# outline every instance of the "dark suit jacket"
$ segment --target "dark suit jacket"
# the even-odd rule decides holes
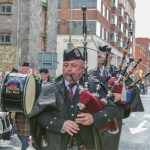
[[[68,120],[68,116],[65,106],[66,108],[65,99],[65,89],[64,80],[62,76],[61,76],[56,79],[55,83],[51,83],[44,89],[43,89],[39,98],[34,106],[32,111],[30,115],[31,127],[31,134],[33,137],[33,141],[35,141],[35,145],[40,147],[39,149],[42,150],[39,144],[40,142],[40,138],[44,133],[49,144],[48,145],[47,150],[66,150],[67,148],[68,139],[69,135],[66,133],[61,133],[62,127],[65,120]],[[110,101],[108,101],[107,105],[103,109],[102,111],[92,114],[94,120],[94,124],[93,125],[89,127],[93,133],[88,135],[89,132],[83,131],[84,133],[82,137],[85,142],[88,136],[92,136],[95,142],[95,148],[96,150],[100,150],[100,142],[99,135],[97,129],[104,126],[104,125],[108,124],[108,120],[113,121],[114,117],[116,116],[117,110],[116,106]],[[35,126],[43,129],[39,129],[40,133],[35,135],[34,130],[35,132]],[[77,110],[77,106],[74,106],[74,112],[78,111]],[[88,145],[89,141],[87,141],[88,143],[83,143],[87,146]],[[92,86],[92,83],[88,84]]]

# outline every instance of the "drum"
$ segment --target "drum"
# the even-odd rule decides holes
[[[12,127],[10,123],[9,117],[9,113],[7,112],[0,112],[0,137],[4,140],[10,140]]]
[[[35,100],[36,87],[35,78],[32,74],[26,74],[16,73],[6,72],[4,77],[3,80],[1,94],[1,106],[4,111],[9,112],[23,112],[28,115],[31,111]]]

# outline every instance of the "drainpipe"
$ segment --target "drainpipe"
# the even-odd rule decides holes
[[[16,47],[16,68],[19,69],[19,34],[20,20],[20,14],[19,16],[20,12],[20,0],[18,0],[17,3],[17,34]]]

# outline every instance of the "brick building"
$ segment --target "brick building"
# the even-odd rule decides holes
[[[57,25],[57,1],[53,0],[41,0],[37,1],[33,0],[0,0],[0,71],[10,70],[14,67],[19,68],[23,62],[29,62],[32,68],[38,69],[42,67],[46,67],[50,70],[55,74],[55,70],[57,62],[56,58],[57,54],[56,55]]]
[[[84,39],[82,33],[83,33],[82,29],[83,17],[82,5],[87,7],[86,15],[87,13],[87,19],[86,23],[88,27],[88,34],[87,38],[88,56],[88,65],[89,69],[96,67],[97,62],[96,51],[90,49],[97,49],[92,39],[93,38],[97,46],[99,45],[103,46],[108,45],[112,47],[112,63],[117,66],[119,64],[119,60],[122,56],[123,50],[129,38],[130,31],[133,31],[133,36],[131,37],[131,46],[128,51],[131,56],[134,52],[134,45],[132,42],[134,42],[134,30],[135,18],[134,20],[135,0],[81,0],[83,1],[77,0],[73,1],[69,0],[58,0],[58,26],[57,30],[58,34],[57,39],[57,50],[59,63],[58,65],[57,74],[61,74],[61,66],[63,50],[69,48],[71,40],[71,45],[77,46],[79,47],[83,47],[83,41]],[[93,36],[91,38],[90,32]],[[82,50],[84,48],[79,48]]]
[[[141,76],[145,74],[150,71],[150,40],[149,38],[145,38],[139,37],[140,38],[136,38],[135,40],[136,44],[135,51],[134,57],[135,55],[135,59],[142,58],[142,62],[138,65],[137,69],[138,71],[136,75],[137,76]]]

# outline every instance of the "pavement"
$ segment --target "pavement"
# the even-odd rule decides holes
[[[14,134],[12,139],[8,140],[2,140],[1,138],[0,143],[0,150],[20,150],[21,148],[21,144],[16,134]],[[29,148],[28,146],[27,150],[35,150],[32,146],[30,141],[29,143]]]

